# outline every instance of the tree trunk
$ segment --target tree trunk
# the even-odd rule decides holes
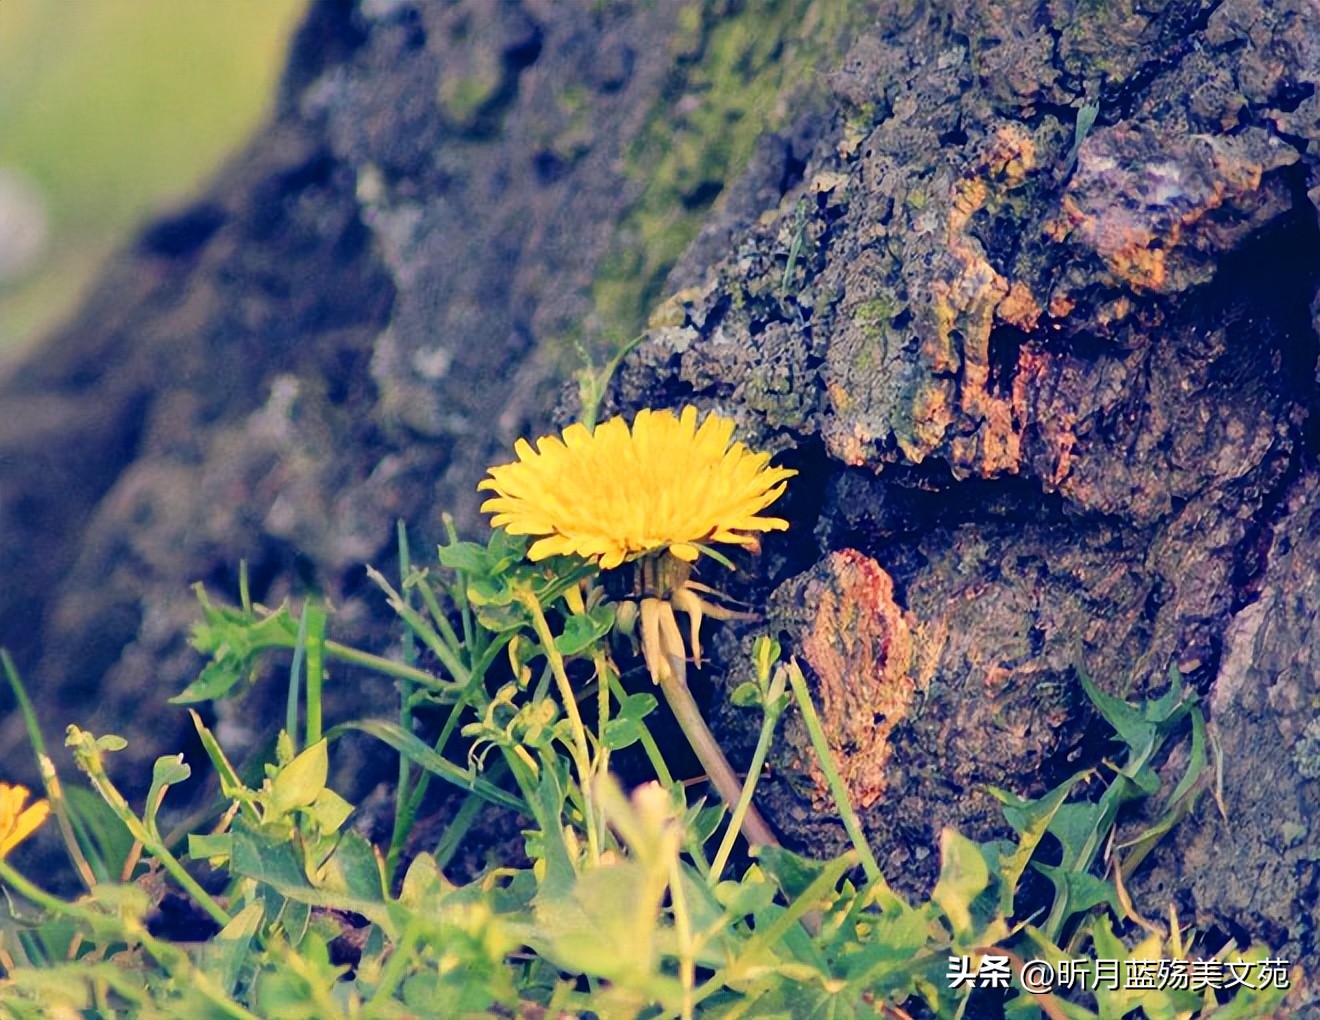
[[[1226,822],[1209,799],[1179,827],[1138,890],[1147,909],[1269,939],[1280,955],[1314,961],[1320,909],[1320,378],[1317,373],[1320,267],[1320,6],[1312,0],[894,3],[785,2],[771,6],[423,5],[365,0],[359,8],[316,4],[296,44],[275,120],[197,206],[155,226],[115,265],[83,314],[0,387],[2,636],[37,678],[46,721],[63,724],[73,703],[96,704],[95,728],[129,731],[141,760],[176,746],[165,700],[189,678],[187,581],[231,589],[238,558],[249,559],[261,600],[312,588],[340,603],[339,632],[372,632],[361,563],[389,559],[395,518],[406,518],[425,549],[445,508],[476,529],[475,482],[518,435],[545,429],[578,344],[600,354],[669,294],[610,394],[615,411],[692,402],[736,416],[745,437],[799,470],[783,508],[792,526],[726,586],[761,606],[809,671],[847,783],[892,882],[910,890],[930,883],[941,825],[983,838],[1003,829],[987,784],[1035,794],[1104,755],[1078,671],[1129,697],[1160,693],[1173,666],[1204,695],[1222,758]],[[787,727],[765,812],[791,843],[825,849],[841,842],[801,730]],[[725,704],[757,627],[722,627],[715,642],[711,715],[735,748],[748,722]],[[3,729],[6,760],[15,760],[19,726]],[[376,695],[340,689],[343,707]]]

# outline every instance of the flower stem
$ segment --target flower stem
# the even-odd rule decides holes
[[[74,749],[76,761],[93,786],[124,825],[130,834],[175,880],[184,891],[221,927],[229,923],[231,919],[227,912],[187,871],[182,864],[169,850],[160,836],[153,821],[149,824],[138,818],[126,800],[105,772],[95,740],[91,735],[71,726],[69,739],[66,743]]]
[[[815,751],[846,830],[856,850],[868,882],[890,896],[894,895],[890,891],[863,831],[835,762],[800,666],[793,659],[785,669]]]
[[[782,714],[785,702],[782,696],[784,684],[781,674],[765,702],[761,728],[756,747],[729,825],[712,862],[708,883],[713,887],[719,880],[733,848],[735,833],[739,831],[748,812],[753,811],[752,796],[770,747],[777,723]]]
[[[40,775],[68,855],[85,887],[90,891],[95,887],[97,879],[82,850],[74,831],[60,781],[52,759],[47,754],[46,747],[34,709],[8,650],[0,649],[0,661],[25,723],[30,741],[37,756]]]
[[[584,811],[591,864],[599,863],[600,843],[597,813],[594,802],[590,750],[583,721],[560,653],[539,600],[533,591],[523,589],[518,592],[517,598],[531,613],[533,626],[544,649],[570,722],[580,786],[584,801]]]
[[[740,804],[743,787],[701,714],[685,682],[666,670],[660,677],[660,687],[675,717],[720,797],[731,807]],[[751,846],[767,845],[778,846],[779,842],[772,831],[756,809],[749,801],[741,822],[741,831]]]

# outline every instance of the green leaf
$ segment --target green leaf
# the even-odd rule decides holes
[[[631,694],[623,698],[615,717],[621,719],[628,719],[639,722],[654,711],[658,705],[658,700],[652,695],[644,692]]]
[[[202,747],[206,749],[206,754],[220,779],[220,793],[227,797],[237,798],[240,792],[251,793],[239,778],[238,769],[234,768],[214,734],[207,728],[201,717],[192,708],[186,711],[193,719],[193,726],[202,740]]]
[[[511,567],[524,561],[529,540],[524,536],[510,535],[503,527],[492,531],[488,547],[488,552],[491,574],[503,573]]]
[[[971,905],[989,885],[990,877],[988,868],[978,845],[949,827],[942,830],[940,838],[941,871],[931,897],[949,920],[955,936],[963,940],[974,935],[971,911]]]
[[[616,718],[608,720],[603,731],[603,744],[610,751],[620,750],[630,746],[642,738],[643,730],[642,724],[631,719]]]
[[[227,995],[233,994],[245,964],[252,941],[260,926],[263,914],[259,904],[252,903],[243,908],[224,928],[202,947],[199,960],[203,971],[214,979],[223,993]]]
[[[312,804],[305,809],[305,813],[313,820],[322,835],[328,835],[338,831],[354,810],[354,805],[329,788],[323,788],[317,795]]]
[[[730,700],[733,705],[740,708],[750,708],[759,704],[761,699],[761,693],[756,684],[749,680],[738,685],[730,695]]]
[[[1111,883],[1086,872],[1069,871],[1063,868],[1036,863],[1032,867],[1048,878],[1055,887],[1056,892],[1064,896],[1070,913],[1081,913],[1101,904],[1109,905],[1117,914],[1122,912],[1116,889]]]
[[[264,610],[260,618],[251,612],[231,607],[215,606],[210,602],[204,588],[199,584],[194,587],[201,605],[204,621],[194,625],[191,642],[194,648],[212,658],[197,679],[171,701],[176,704],[187,704],[221,697],[252,669],[258,655],[271,648],[294,648],[299,627],[284,604],[272,612]]]
[[[405,874],[400,890],[398,902],[413,911],[420,911],[432,895],[445,889],[447,885],[434,857],[430,853],[422,852],[415,857]]]
[[[1020,799],[1010,792],[992,787],[987,791],[1002,803],[1005,819],[1020,837],[1011,854],[999,856],[999,876],[1001,881],[999,911],[1006,916],[1012,913],[1013,901],[1021,877],[1051,825],[1056,814],[1075,785],[1088,774],[1084,772],[1076,774],[1038,800],[1032,801]]]
[[[292,842],[268,837],[240,820],[235,824],[232,834],[231,871],[236,875],[254,878],[281,891],[309,885],[301,860]]]
[[[136,842],[124,822],[110,805],[98,794],[82,786],[70,785],[63,790],[70,813],[70,819],[84,853],[100,881],[117,880]]]
[[[232,853],[233,837],[231,833],[211,834],[201,834],[189,833],[188,838],[188,857],[192,860],[198,861],[203,860],[213,861],[219,859],[227,860]]]
[[[541,772],[531,805],[541,831],[542,851],[546,869],[537,898],[538,903],[567,895],[576,875],[572,858],[566,844],[561,822],[564,812],[566,797],[565,782],[559,771],[567,766],[563,760],[543,755]]]
[[[473,576],[479,576],[488,574],[491,560],[486,548],[471,542],[458,542],[450,545],[438,547],[437,558],[442,565],[453,570],[461,571]]]
[[[1204,715],[1199,709],[1194,708],[1190,711],[1192,726],[1192,738],[1187,771],[1169,798],[1170,804],[1176,804],[1188,795],[1201,775],[1207,764],[1206,745],[1206,727]]]
[[[192,682],[179,694],[169,699],[169,703],[175,705],[190,705],[219,699],[229,692],[238,682],[246,671],[241,665],[229,660],[213,661],[204,666],[197,679]]]
[[[534,947],[562,968],[572,973],[587,974],[632,987],[646,983],[656,964],[654,949],[659,902],[643,902],[638,894],[650,884],[645,867],[631,860],[606,867],[597,867],[580,876],[564,894],[537,898]]]
[[[555,639],[556,649],[564,656],[573,656],[591,647],[611,629],[614,619],[614,608],[609,605],[601,605],[585,614],[575,614],[566,619],[563,633]]]
[[[778,894],[778,888],[774,883],[745,876],[742,881],[722,881],[715,886],[713,892],[720,905],[736,918],[761,912],[771,905]]]
[[[1088,857],[1092,855],[1094,848],[1112,820],[1104,805],[1085,802],[1079,802],[1058,806],[1048,829],[1049,834],[1058,839],[1062,847],[1061,866],[1075,870],[1089,865]]]
[[[768,635],[760,635],[754,640],[752,656],[758,678],[764,683],[768,683],[773,666],[778,662],[782,654],[782,650],[778,641]]]
[[[191,769],[184,761],[182,754],[158,757],[153,766],[153,775],[146,802],[146,810],[144,820],[148,827],[154,830],[156,817],[166,787],[188,780],[191,774]]]
[[[112,734],[107,734],[96,738],[94,743],[97,750],[103,752],[115,752],[123,750],[129,745],[126,740],[120,736]]]
[[[230,870],[233,875],[254,879],[258,884],[256,894],[268,904],[267,917],[270,921],[277,913],[285,925],[292,943],[297,944],[307,926],[307,907],[322,907],[356,912],[382,927],[389,938],[397,939],[399,931],[379,897],[368,899],[345,893],[330,892],[313,887],[309,881],[299,855],[291,840],[270,838],[240,819],[235,824]],[[294,901],[282,909],[277,898]]]
[[[298,807],[307,807],[312,805],[325,787],[328,775],[328,759],[327,742],[324,738],[309,747],[280,769],[270,783],[269,789],[262,794],[262,799],[275,819],[281,817]]]
[[[334,852],[319,871],[317,885],[327,891],[345,893],[361,900],[384,900],[384,878],[380,863],[369,841],[356,832],[347,832],[340,840]]]
[[[483,576],[478,576],[468,581],[467,596],[472,605],[478,607],[491,607],[510,606],[515,599],[513,586],[504,578],[494,578]]]
[[[760,866],[789,899],[795,899],[826,871],[831,862],[815,861],[778,846],[765,845],[757,848],[756,857]]]
[[[462,789],[471,791],[491,803],[523,814],[527,814],[527,807],[521,800],[482,778],[461,768],[438,754],[429,746],[394,722],[385,720],[360,720],[337,725],[327,735],[332,739],[348,729],[363,732],[389,745],[413,763]]]

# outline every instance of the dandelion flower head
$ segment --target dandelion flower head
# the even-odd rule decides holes
[[[528,554],[533,561],[561,554],[577,555],[610,570],[637,556],[664,550],[685,561],[695,561],[703,543],[755,544],[754,533],[786,529],[785,520],[759,514],[782,494],[794,471],[769,465],[770,454],[751,452],[741,441],[730,444],[734,422],[711,413],[698,425],[698,409],[688,405],[678,416],[668,410],[641,410],[630,427],[618,416],[589,430],[580,423],[531,444],[521,439],[515,444],[516,462],[492,468],[478,487],[495,493],[481,507],[494,515],[491,523],[514,535],[536,536]]]

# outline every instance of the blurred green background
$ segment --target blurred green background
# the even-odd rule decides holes
[[[103,259],[151,214],[183,203],[245,141],[269,110],[290,35],[305,8],[307,0],[0,0],[0,355],[9,356],[38,339],[72,312]]]

